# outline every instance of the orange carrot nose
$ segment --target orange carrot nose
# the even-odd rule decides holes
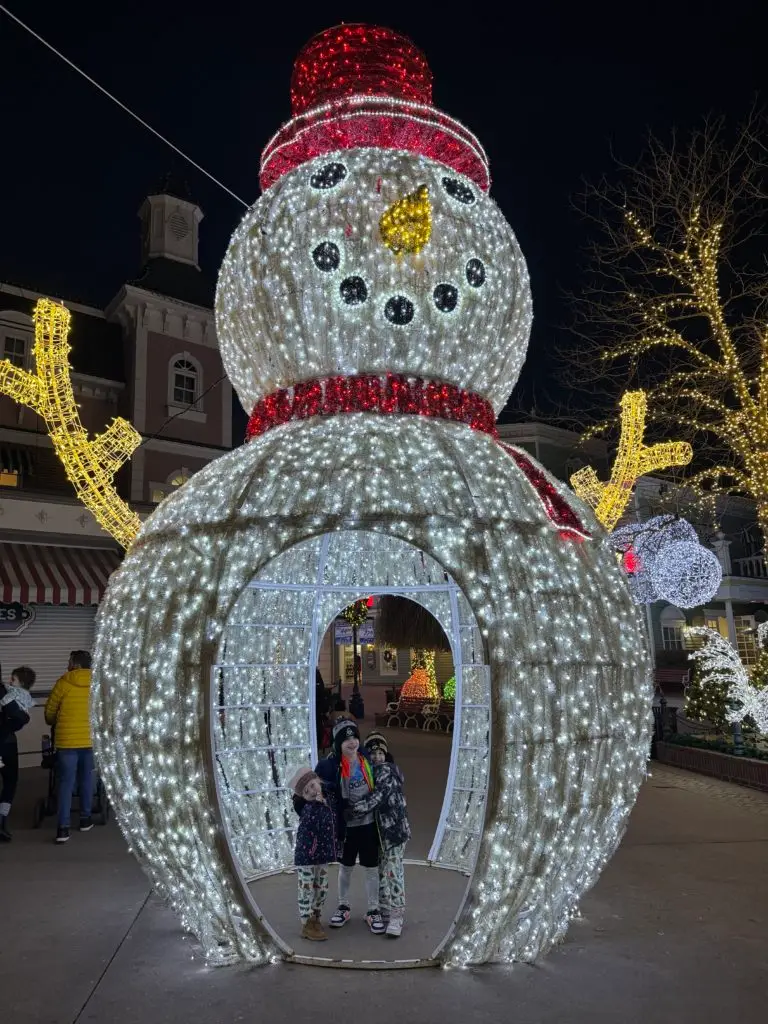
[[[432,209],[427,186],[422,184],[415,192],[406,195],[395,202],[382,214],[379,223],[380,234],[383,242],[394,254],[399,256],[405,253],[419,254],[429,242],[432,231]]]

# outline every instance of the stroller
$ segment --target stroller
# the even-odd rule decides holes
[[[55,730],[51,729],[51,736],[44,735],[42,739],[42,753],[41,768],[48,770],[48,795],[36,801],[34,809],[33,826],[38,829],[46,818],[56,814],[58,797],[55,749]],[[109,818],[109,805],[105,789],[100,776],[97,776],[94,788],[91,816],[96,825],[106,825]],[[77,785],[73,795],[73,808],[79,808],[79,795]]]
[[[327,714],[318,717],[317,724],[317,733],[318,755],[322,757],[327,755],[332,746],[332,725],[329,717]]]

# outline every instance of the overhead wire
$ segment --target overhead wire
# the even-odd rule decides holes
[[[250,205],[166,137],[160,133],[134,111],[116,97],[48,41],[2,4],[0,4],[0,11],[6,15],[79,74],[87,81],[151,133],[167,145],[175,152],[247,209]]]
[[[226,379],[226,374],[223,374],[206,388],[191,404],[180,409],[168,418],[161,426],[156,433],[144,437],[138,446],[137,449],[142,447],[150,441],[158,439],[168,425],[178,417],[183,415],[194,408],[207,394]]]
[[[111,93],[53,45],[1,3],[0,10],[7,16],[58,57],[125,112],[199,171],[247,209],[250,205],[230,189],[172,142],[154,128],[134,111]],[[144,437],[139,447],[159,438],[171,422],[189,410],[185,408],[171,415],[154,434]],[[195,401],[192,407],[225,379],[226,373],[212,383]]]

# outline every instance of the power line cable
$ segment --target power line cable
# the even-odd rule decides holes
[[[193,403],[181,409],[168,418],[161,426],[157,432],[144,438],[136,450],[152,440],[158,439],[168,425],[174,420],[196,406],[204,397],[224,380],[226,379],[226,374],[223,374],[216,380],[198,396]]]
[[[40,35],[4,6],[0,3],[0,10],[58,57],[148,130],[247,209],[248,204],[225,185],[140,117]],[[159,438],[171,422],[189,410],[184,408],[170,416],[155,433],[144,438],[139,446],[141,447],[150,441]],[[191,408],[225,379],[227,374],[223,374],[208,387],[192,404]]]
[[[222,189],[229,195],[248,209],[250,205],[158,131],[96,81],[49,42],[4,6],[0,3],[0,10],[58,57],[145,128]]]

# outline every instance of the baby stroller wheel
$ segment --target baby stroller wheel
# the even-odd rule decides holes
[[[96,785],[94,817],[96,824],[103,826],[107,824],[109,817],[109,804],[106,792],[100,777]]]
[[[40,827],[46,815],[47,801],[45,798],[40,798],[35,804],[33,814],[33,827],[36,829]]]

